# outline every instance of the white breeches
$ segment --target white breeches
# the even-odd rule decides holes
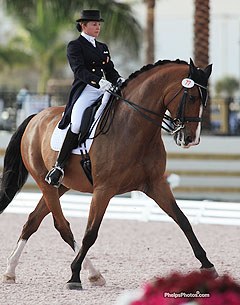
[[[86,108],[90,106],[104,93],[103,100],[102,98],[102,103],[99,108],[96,114],[95,118],[98,118],[102,113],[102,112],[108,101],[110,96],[110,93],[106,91],[104,92],[100,89],[94,88],[93,86],[87,85],[75,103],[72,110],[71,117],[71,131],[74,133],[78,134],[80,129],[83,114]]]

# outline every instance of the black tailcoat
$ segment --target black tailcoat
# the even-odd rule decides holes
[[[105,76],[107,80],[114,84],[120,76],[118,72],[115,70],[114,65],[111,59],[109,50],[106,44],[96,41],[96,47],[93,46],[87,39],[80,35],[79,38],[69,43],[67,49],[67,57],[71,68],[74,74],[74,79],[70,93],[69,99],[65,109],[64,115],[62,119],[59,124],[59,128],[62,129],[66,128],[70,122],[72,109],[74,104],[86,86],[88,84],[97,88],[99,88],[99,82],[102,77]]]

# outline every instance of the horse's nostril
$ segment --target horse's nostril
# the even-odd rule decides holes
[[[188,145],[188,144],[193,142],[193,140],[191,136],[187,136],[185,139],[185,144]]]

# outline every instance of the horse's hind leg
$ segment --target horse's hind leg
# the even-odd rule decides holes
[[[47,206],[43,197],[42,197],[39,202],[34,211],[29,215],[28,220],[24,226],[16,246],[7,261],[7,266],[6,271],[3,276],[3,282],[10,283],[15,283],[16,275],[15,271],[19,261],[21,255],[26,244],[28,239],[30,238],[33,233],[37,231],[42,221],[45,217],[50,212]],[[89,274],[89,280],[91,284],[100,286],[106,283],[100,272],[92,265],[91,260],[86,257],[84,264],[84,269],[87,269]],[[63,195],[68,189],[62,186],[58,189],[59,193],[59,197]],[[74,252],[78,252],[79,248],[75,242]]]
[[[178,206],[174,198],[170,187],[166,181],[163,178],[158,185],[155,184],[151,185],[145,193],[150,197],[177,223],[184,233],[190,244],[192,248],[196,258],[201,262],[201,270],[208,270],[212,272],[216,276],[218,276],[213,264],[207,258],[205,250],[203,249],[193,231],[192,227],[187,218]]]
[[[19,261],[20,257],[29,237],[35,232],[36,232],[41,223],[45,216],[49,213],[49,209],[47,207],[43,198],[44,197],[42,197],[39,202],[34,211],[29,215],[28,220],[24,226],[22,232],[18,241],[16,247],[13,251],[10,256],[7,260],[7,266],[5,274],[3,276],[3,282],[12,283],[14,283],[16,278],[15,271]]]
[[[43,188],[45,201],[49,209],[52,213],[54,221],[54,225],[59,232],[64,241],[69,244],[74,251],[78,252],[79,248],[73,236],[69,223],[64,216],[60,205],[59,198],[61,196],[57,196],[57,190],[51,186],[48,185]],[[88,278],[91,284],[97,286],[101,286],[105,284],[105,280],[101,274],[93,265],[89,258],[85,258],[84,262],[83,267],[88,270]]]
[[[50,212],[47,206],[43,197],[42,197],[34,210],[29,216],[27,221],[23,227],[22,231],[16,246],[7,261],[7,268],[5,273],[3,276],[3,281],[6,282],[10,283],[14,283],[16,278],[15,271],[19,261],[20,257],[27,242],[33,233],[37,231],[42,221]],[[63,186],[61,186],[58,190],[58,196],[61,197],[68,189]]]

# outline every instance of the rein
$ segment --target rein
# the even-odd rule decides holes
[[[155,125],[161,128],[172,135],[176,133],[185,127],[184,123],[191,122],[202,122],[202,117],[186,117],[184,116],[188,93],[189,95],[188,90],[196,85],[198,88],[201,100],[203,105],[206,106],[207,98],[207,87],[200,84],[191,79],[191,74],[189,77],[182,80],[182,86],[165,106],[167,108],[168,106],[181,92],[183,90],[182,98],[179,104],[177,114],[174,119],[170,116],[165,113],[162,117],[157,113],[122,97],[122,96],[118,94],[121,88],[121,84],[118,84],[107,90],[111,95],[110,99],[104,112],[102,116],[97,119],[89,131],[91,132],[96,124],[100,121],[99,129],[97,133],[91,139],[96,138],[100,134],[106,134],[110,128],[112,123],[115,112],[114,104],[115,100],[120,100],[124,102],[135,111],[139,113],[143,118],[149,121]],[[150,115],[157,117],[153,119]],[[206,93],[204,98],[204,89]],[[161,123],[158,122],[162,119]]]
[[[110,88],[109,92],[114,96],[118,99],[116,100],[121,100],[131,107],[133,109],[139,113],[142,116],[149,121],[153,123],[159,127],[162,127],[162,125],[157,121],[153,119],[149,116],[140,110],[146,111],[144,112],[157,116],[159,119],[160,117],[160,115],[159,114],[141,106],[135,103],[124,98],[118,94],[117,94],[115,90],[113,92]]]
[[[183,89],[184,91],[181,101],[179,105],[178,112],[176,118],[172,119],[168,114],[164,114],[163,119],[163,123],[168,127],[166,127],[160,123],[155,119],[151,118],[148,114],[153,115],[160,119],[160,115],[157,113],[141,106],[129,100],[124,98],[116,93],[119,89],[118,86],[114,87],[108,91],[118,100],[121,100],[131,107],[131,108],[139,113],[142,117],[168,132],[168,133],[173,134],[184,128],[184,123],[189,122],[201,122],[203,118],[195,117],[184,117],[185,107],[186,103],[188,94],[188,89],[193,87],[195,85],[204,89],[207,90],[207,87],[206,87],[194,82],[192,79],[188,78],[181,81],[183,86],[173,97],[167,104],[167,107],[178,95]],[[184,83],[185,80],[190,81],[190,85],[188,88]],[[201,97],[201,90],[199,89]]]
[[[175,133],[175,128],[173,128],[170,124],[172,123],[175,124],[175,120],[174,120],[169,116],[165,114],[164,113],[163,121],[164,123],[167,127],[164,126],[156,120],[152,118],[148,115],[146,113],[153,115],[160,119],[160,115],[157,113],[141,106],[131,101],[124,98],[115,92],[116,91],[109,90],[109,91],[117,100],[121,100],[131,107],[131,108],[137,112],[145,119],[151,122],[155,125],[159,127],[172,134]],[[174,96],[174,97],[175,98],[177,95]],[[180,92],[179,90],[178,95]]]

